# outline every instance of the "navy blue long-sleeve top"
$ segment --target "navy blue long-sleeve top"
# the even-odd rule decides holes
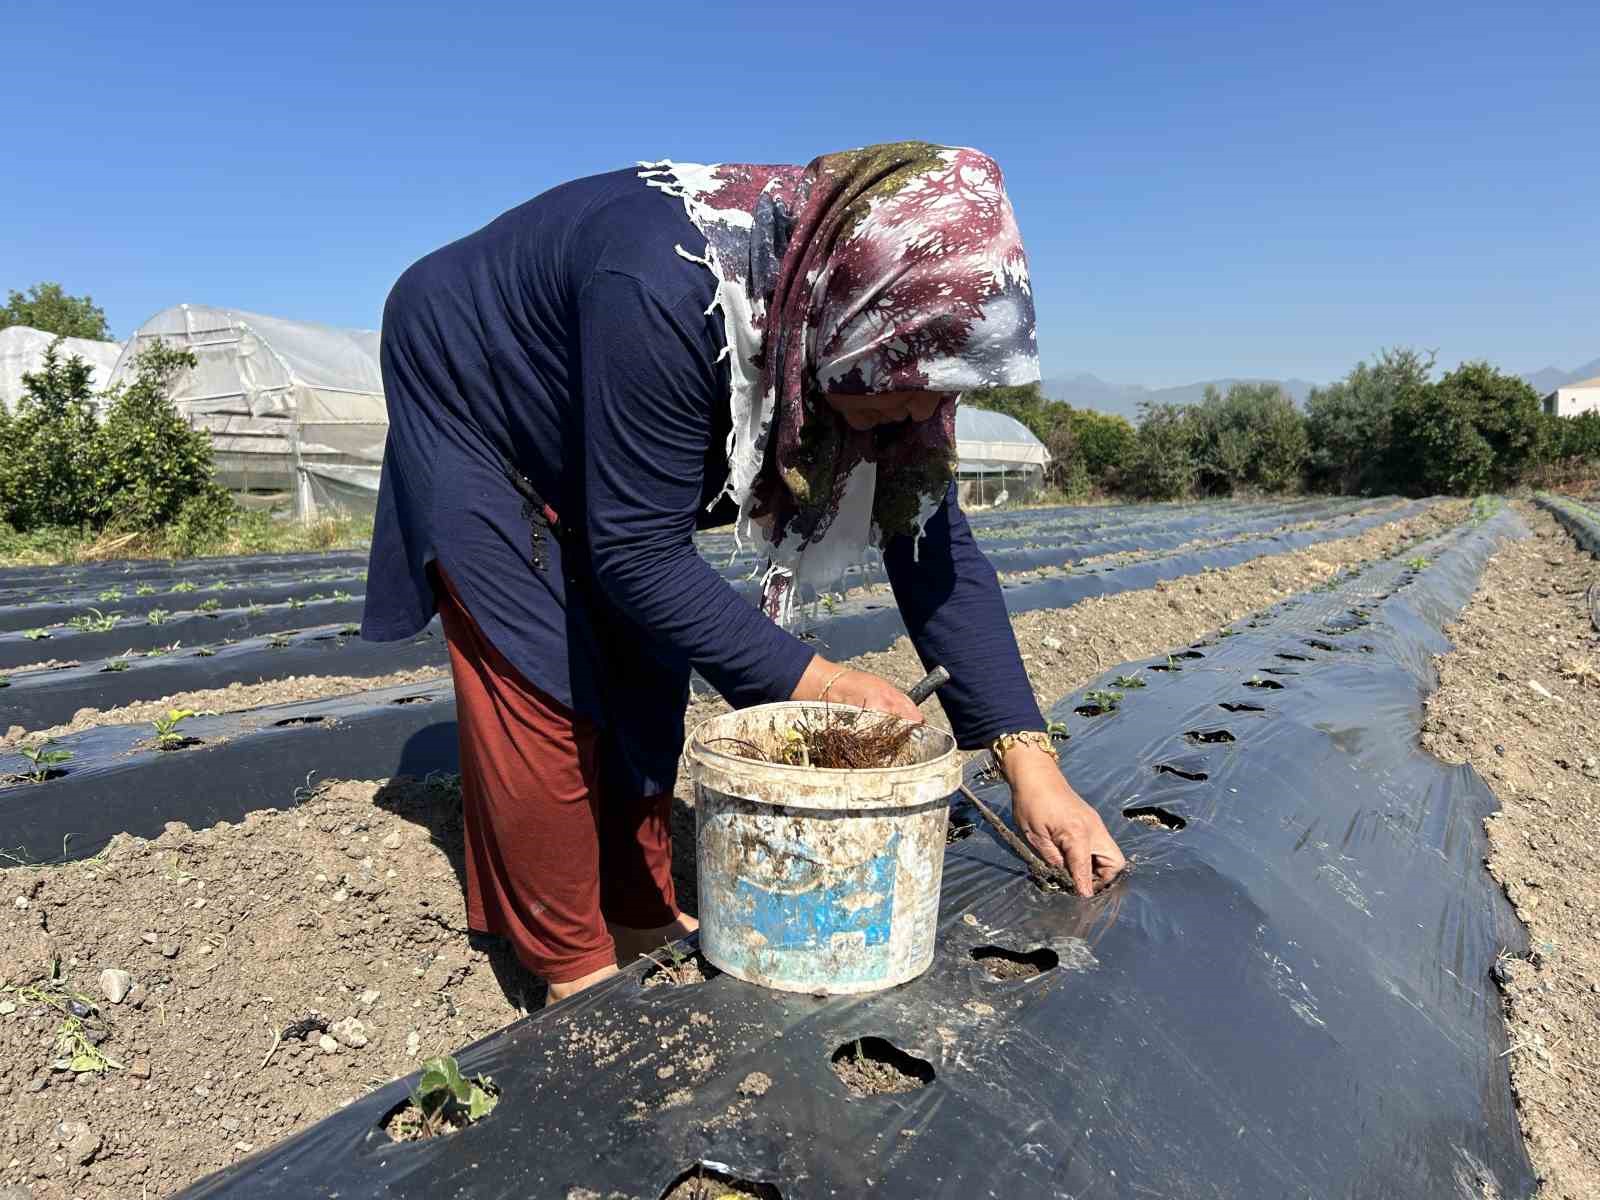
[[[437,562],[490,643],[531,683],[598,725],[624,785],[646,795],[672,790],[681,746],[690,670],[697,670],[735,706],[788,698],[814,653],[737,593],[697,552],[692,534],[735,517],[731,500],[707,508],[723,489],[731,415],[720,316],[710,314],[713,275],[675,249],[701,256],[705,243],[680,204],[626,170],[579,180],[553,189],[412,265],[397,282],[384,309],[381,356],[390,422],[368,576],[362,636],[382,642],[415,635],[437,611],[429,566]],[[1044,726],[1017,652],[994,571],[975,543],[952,488],[915,549],[908,535],[884,547],[884,563],[905,624],[923,663],[946,665],[953,677],[940,696],[962,746],[975,749],[1003,732]],[[559,516],[563,535],[533,542],[535,523],[512,472],[521,476]]]

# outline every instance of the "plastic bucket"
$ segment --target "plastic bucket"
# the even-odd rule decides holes
[[[804,713],[818,721],[831,706],[819,703],[786,702],[749,708],[711,719],[694,730],[686,752],[696,792],[701,950],[712,964],[735,977],[778,990],[842,995],[879,990],[915,978],[930,966],[934,947],[950,797],[961,781],[961,765],[952,736],[922,725],[913,732],[909,765],[869,770],[823,769],[775,764],[740,756],[730,739],[774,749]]]

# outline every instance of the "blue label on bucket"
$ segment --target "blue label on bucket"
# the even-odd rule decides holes
[[[826,887],[811,887],[796,891],[774,891],[739,878],[735,888],[736,906],[747,924],[761,936],[768,950],[814,950],[843,937],[870,948],[888,943],[890,933],[899,835],[895,834],[880,855],[850,871],[834,875]]]

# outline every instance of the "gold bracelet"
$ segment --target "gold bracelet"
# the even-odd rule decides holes
[[[1052,739],[1047,732],[1030,730],[1007,733],[995,739],[990,745],[989,749],[997,768],[1001,766],[1004,756],[1008,750],[1017,745],[1028,745],[1048,753],[1054,760],[1059,761],[1059,757]]]
[[[851,669],[847,667],[839,669],[827,682],[820,691],[818,697],[818,701],[824,701],[829,690],[840,678]]]

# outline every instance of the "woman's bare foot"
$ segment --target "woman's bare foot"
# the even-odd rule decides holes
[[[697,919],[686,914],[680,914],[676,921],[664,926],[647,929],[634,929],[617,925],[607,925],[616,945],[617,962],[624,967],[639,957],[650,954],[669,943],[686,937],[698,930],[699,926]]]
[[[548,984],[545,1004],[546,1008],[618,973],[618,966],[614,963],[573,980]]]

